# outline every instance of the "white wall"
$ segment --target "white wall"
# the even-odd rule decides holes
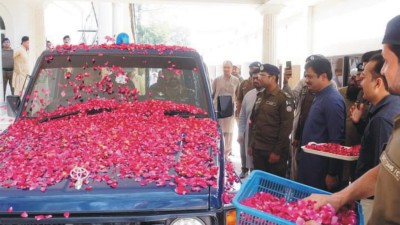
[[[4,2],[5,1],[0,1],[0,14],[5,24],[6,28],[5,36],[9,38],[13,47],[17,43],[15,42],[14,33],[14,27],[15,29],[13,17],[11,15],[10,9],[8,8]]]
[[[292,61],[292,64],[302,64],[305,60],[305,56],[310,52],[307,40],[308,36],[308,19],[307,8],[303,8],[296,12],[291,15],[285,15],[285,10],[277,18],[277,55],[278,63],[285,66],[285,61]]]
[[[345,1],[343,0],[337,1],[332,0],[323,2],[313,7],[313,20],[314,38],[313,48],[314,52],[319,52],[326,55],[337,55],[357,53],[362,53],[367,51],[381,48],[381,42],[387,22],[392,18],[400,13],[400,0],[359,0]]]
[[[5,34],[10,40],[12,49],[16,49],[19,48],[21,44],[21,40],[22,36],[29,36],[30,40],[29,61],[31,72],[36,62],[37,57],[40,55],[45,48],[44,10],[44,4],[43,0],[32,0],[28,1],[22,0],[16,0],[10,1],[4,0],[0,0],[0,14],[4,21],[6,28]],[[0,86],[0,93],[3,93],[3,85]],[[2,76],[0,76],[0,83],[2,84]],[[10,94],[9,89],[7,94]]]
[[[300,5],[302,4],[288,5],[277,15],[277,55],[278,63],[285,66],[285,61],[292,61],[292,65],[301,65],[300,75],[302,74],[305,58],[312,54],[321,54],[328,56],[355,54],[360,54],[372,50],[380,49],[382,46],[381,42],[387,22],[392,18],[400,13],[400,0],[327,0],[318,2],[315,6]]]
[[[23,1],[25,0],[16,0],[12,1],[0,0],[0,12],[3,19],[5,23],[6,29],[6,37],[9,37],[11,42],[12,48],[17,49],[20,45],[22,36],[30,36],[30,63],[32,68],[37,58],[45,47],[44,28],[43,24],[44,20],[43,13],[43,1],[39,0]]]
[[[327,0],[310,7],[288,6],[279,14],[277,21],[278,38],[277,42],[278,51],[277,55],[278,59],[281,63],[289,59],[297,63],[302,63],[307,56],[311,54],[322,54],[328,56],[352,54],[364,53],[364,52],[381,48],[381,42],[387,22],[392,18],[400,13],[400,0]]]

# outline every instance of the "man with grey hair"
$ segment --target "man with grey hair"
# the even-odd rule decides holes
[[[240,65],[233,65],[232,75],[238,78],[240,82],[240,83],[244,80],[242,76],[241,75],[241,69]]]
[[[218,77],[213,81],[212,86],[212,92],[213,102],[216,109],[217,104],[217,100],[218,96],[231,96],[234,103],[236,101],[236,97],[237,89],[240,83],[239,79],[232,75],[233,65],[231,61],[223,61],[223,75]],[[219,123],[221,127],[222,131],[224,135],[224,154],[226,160],[231,153],[232,149],[232,141],[233,131],[235,119],[234,114],[232,116],[227,118],[219,119]]]

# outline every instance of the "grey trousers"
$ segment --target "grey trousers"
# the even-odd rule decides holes
[[[3,71],[3,98],[5,102],[5,99],[7,83],[11,86],[10,87],[12,95],[14,95],[14,86],[13,88],[12,83],[13,71],[7,71],[3,70],[2,73]]]
[[[240,144],[240,149],[241,165],[241,171],[243,172],[247,172],[248,170],[248,168],[246,166],[246,154],[245,141],[242,141],[244,142]]]

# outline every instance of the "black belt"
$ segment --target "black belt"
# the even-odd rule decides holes
[[[13,71],[15,69],[11,68],[3,68],[4,71]]]

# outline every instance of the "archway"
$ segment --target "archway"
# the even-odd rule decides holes
[[[2,41],[5,37],[6,28],[5,25],[3,18],[0,16],[0,27],[1,39]]]

